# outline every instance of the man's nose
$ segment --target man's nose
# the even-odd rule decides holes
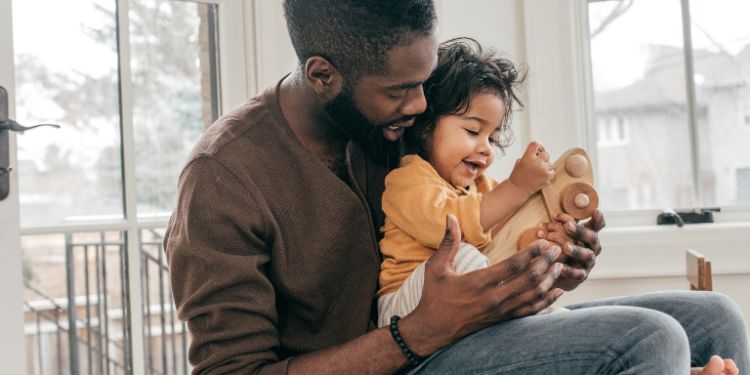
[[[423,113],[426,109],[426,99],[424,93],[423,88],[421,85],[410,90],[408,90],[406,99],[400,108],[400,113],[404,116],[415,116]]]

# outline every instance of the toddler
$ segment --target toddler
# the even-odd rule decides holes
[[[405,140],[409,154],[402,158],[400,166],[386,177],[382,206],[386,216],[380,248],[383,255],[378,296],[379,326],[388,325],[392,315],[404,316],[415,309],[421,297],[425,263],[434,253],[444,235],[445,219],[448,213],[455,215],[460,225],[463,241],[454,261],[455,272],[464,273],[489,266],[489,259],[480,252],[488,245],[497,229],[554,175],[548,155],[540,144],[532,142],[517,162],[508,179],[499,182],[483,173],[493,163],[495,151],[502,151],[510,142],[509,123],[514,104],[521,105],[514,89],[522,80],[512,62],[484,51],[475,40],[463,38],[445,42],[440,46],[438,65],[424,85],[427,109],[406,132]]]

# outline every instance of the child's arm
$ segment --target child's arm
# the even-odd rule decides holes
[[[539,142],[531,142],[527,148],[522,158],[517,160],[510,177],[491,191],[483,195],[480,207],[480,221],[484,230],[488,231],[496,225],[505,223],[529,198],[551,180],[554,175],[554,171],[549,162],[549,156]]]

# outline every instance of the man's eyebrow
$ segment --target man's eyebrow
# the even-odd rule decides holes
[[[404,90],[414,88],[421,86],[424,82],[425,81],[414,81],[416,82],[411,82],[403,83],[387,87],[389,88],[387,89],[400,89]]]

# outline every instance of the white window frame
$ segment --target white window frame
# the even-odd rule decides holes
[[[746,170],[750,173],[750,163],[739,163],[737,164],[732,166],[732,172],[733,170],[732,177],[733,183],[735,187],[738,187],[737,181],[738,173],[739,170]]]
[[[27,228],[20,228],[21,235],[40,235],[91,232],[119,231],[126,234],[127,244],[131,330],[133,374],[144,374],[145,368],[142,308],[141,277],[142,267],[139,238],[139,230],[147,228],[163,228],[167,226],[167,218],[138,218],[136,206],[137,200],[135,164],[135,147],[133,121],[131,72],[130,63],[129,27],[119,27],[118,43],[120,47],[118,51],[121,107],[123,181],[124,197],[124,219],[105,221],[78,222],[74,224]],[[221,112],[225,113],[248,99],[256,90],[256,70],[254,56],[256,43],[254,29],[245,25],[252,25],[255,20],[255,0],[172,0],[179,1],[218,5],[218,30]],[[119,25],[129,25],[129,10],[130,0],[117,0],[117,13]]]
[[[746,130],[750,130],[750,90],[747,90],[743,99],[742,105],[744,110],[742,114],[743,117],[740,122],[740,127]]]
[[[597,163],[597,141],[595,132],[593,79],[591,73],[590,47],[587,0],[568,0],[551,2],[546,0],[524,0],[524,31],[526,35],[527,62],[530,68],[527,109],[531,126],[531,139],[538,139],[554,154],[559,154],[574,146],[582,146],[588,151],[593,163]],[[656,217],[661,211],[657,209],[644,210],[605,211],[608,228],[655,227]],[[715,223],[707,226],[718,227],[725,223],[744,227],[745,222],[750,229],[750,206],[721,206],[721,212],[714,214]]]

